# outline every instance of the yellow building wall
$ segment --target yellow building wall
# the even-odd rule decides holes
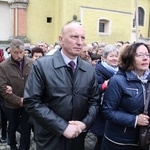
[[[54,44],[58,39],[59,34],[60,36],[62,26],[73,19],[73,15],[77,15],[79,21],[80,20],[85,28],[86,34],[86,42],[89,43],[94,42],[92,41],[111,43],[115,43],[117,40],[130,41],[132,32],[133,20],[135,9],[135,0],[124,0],[126,1],[118,0],[79,0],[29,0],[29,4],[27,10],[27,36],[33,45],[40,41],[44,41],[48,44]],[[111,34],[108,36],[102,36],[98,34],[98,18],[108,18],[111,22]],[[139,0],[139,5],[143,6],[146,13],[145,20],[145,26],[138,28],[144,37],[148,36],[149,17],[148,13],[149,13],[150,0]],[[52,17],[52,23],[47,23],[46,20],[47,17]]]
[[[66,19],[71,20],[73,15],[75,14],[77,15],[79,20],[81,20],[82,23],[85,28],[86,34],[86,42],[89,43],[95,41],[101,42],[112,43],[116,42],[117,40],[130,41],[131,34],[132,18],[133,20],[132,9],[133,5],[132,5],[134,0],[127,0],[123,2],[121,1],[123,0],[104,0],[106,1],[100,0],[90,0],[85,0],[79,1],[74,0],[70,1],[71,0],[66,0],[67,2],[68,8],[67,6],[66,12],[70,12],[65,14],[67,15]],[[99,18],[106,18],[110,19],[112,23],[111,26],[111,35],[107,36],[102,36],[98,34],[98,22]],[[86,7],[82,12],[79,10],[83,9],[80,7]],[[118,12],[113,12],[116,11]]]
[[[85,10],[84,13],[83,18],[87,18],[84,20],[83,19],[83,23],[86,29],[87,37],[87,42],[89,43],[91,40],[91,38],[93,42],[96,41],[98,42],[113,43],[119,40],[125,41],[129,41],[130,40],[131,32],[131,26],[132,16],[129,14],[124,14],[115,12],[101,11],[93,11]],[[111,30],[110,31],[110,35],[103,35],[99,34],[98,30],[99,26],[98,27],[99,23],[98,21],[100,18],[104,18],[110,20],[111,24],[110,26]],[[90,30],[87,29],[90,27]],[[93,16],[95,17],[92,17]]]
[[[53,25],[57,25],[54,23],[57,22],[57,17],[54,15],[57,13],[55,13],[57,5],[57,0],[29,0],[29,3],[27,9],[27,36],[31,42],[32,44],[36,44],[40,41],[43,41],[50,44],[53,39],[53,35],[55,34],[54,30],[55,26]],[[47,23],[47,17],[52,17],[52,23]],[[57,29],[57,26],[56,27]]]

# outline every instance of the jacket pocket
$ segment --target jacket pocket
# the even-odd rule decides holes
[[[134,92],[135,91],[137,95],[138,93],[138,89],[132,88],[127,88],[125,89],[130,90]]]
[[[134,99],[135,101],[135,98],[138,94],[139,93],[137,88],[126,88],[128,97],[128,99],[133,101]]]

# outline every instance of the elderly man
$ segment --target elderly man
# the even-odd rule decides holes
[[[10,49],[11,57],[10,57],[1,63],[0,64],[0,93],[4,99],[4,110],[6,114],[6,116],[8,120],[8,144],[10,145],[11,149],[12,150],[17,150],[16,143],[16,131],[18,127],[19,123],[21,128],[20,132],[21,136],[20,140],[19,149],[20,150],[28,150],[30,146],[30,126],[27,121],[28,121],[28,115],[25,111],[23,107],[23,97],[24,87],[29,74],[32,66],[32,61],[29,57],[24,57],[24,44],[21,40],[17,39],[15,39],[11,42],[10,47]],[[12,92],[10,93],[6,91],[9,89],[10,86],[12,88]]]
[[[78,55],[79,55],[85,40],[85,32],[83,26],[78,23],[68,23],[63,27],[61,36],[59,38],[62,47],[51,56],[42,57],[34,62],[33,68],[27,82],[24,94],[24,106],[27,112],[30,114],[34,121],[35,140],[36,142],[37,150],[84,150],[84,139],[89,128],[95,120],[98,109],[99,94],[97,81],[95,77],[95,72],[92,66],[87,62],[82,60]]]
[[[81,59],[82,59],[88,62],[91,62],[91,58],[90,57],[88,49],[89,51],[89,47],[85,44],[84,44],[79,55]]]

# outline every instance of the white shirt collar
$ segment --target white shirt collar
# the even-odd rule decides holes
[[[65,62],[65,64],[69,66],[68,64],[70,61],[74,61],[75,65],[75,69],[76,68],[77,62],[77,55],[76,58],[72,60],[65,55],[61,49],[61,54]]]

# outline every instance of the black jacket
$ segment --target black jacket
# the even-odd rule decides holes
[[[62,134],[68,125],[68,121],[73,120],[78,120],[83,122],[87,125],[87,131],[95,119],[98,109],[98,105],[99,95],[97,81],[95,77],[95,72],[92,66],[88,63],[78,58],[78,64],[75,73],[71,75],[71,68],[66,65],[61,55],[60,50],[59,50],[52,56],[46,56],[39,59],[33,64],[33,68],[27,82],[24,94],[24,106],[26,110],[31,116],[34,120],[35,125],[35,136],[38,149],[47,150],[68,150],[72,149],[75,150],[79,149],[82,150],[81,146],[83,145],[84,136],[82,134],[73,140],[66,139]]]

